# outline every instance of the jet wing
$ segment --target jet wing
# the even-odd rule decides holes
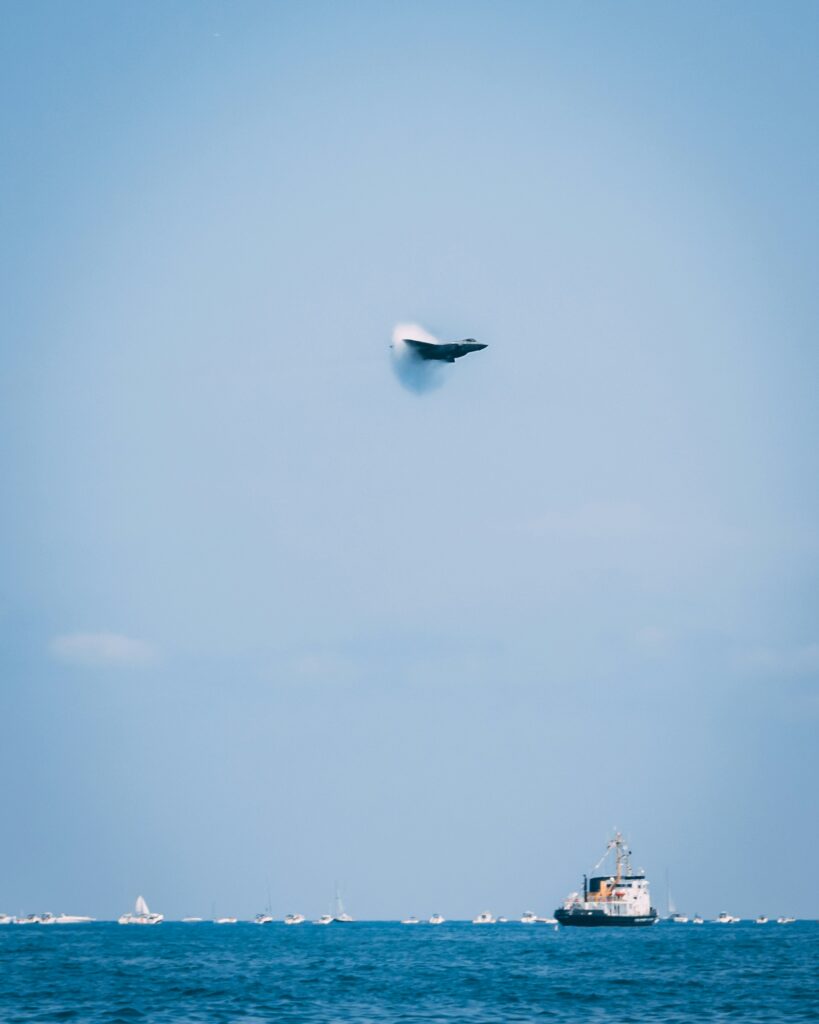
[[[442,357],[440,350],[441,346],[432,343],[411,339],[403,339],[406,344],[418,355],[423,358],[428,360],[441,359]]]

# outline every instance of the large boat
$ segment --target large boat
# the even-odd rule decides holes
[[[648,881],[643,871],[634,872],[631,867],[629,850],[621,834],[617,832],[607,845],[605,853],[592,871],[597,872],[613,851],[615,859],[615,870],[613,874],[584,876],[583,893],[571,893],[562,906],[555,911],[555,918],[561,925],[590,927],[599,926],[647,926],[655,924],[658,919],[657,910],[651,906]]]

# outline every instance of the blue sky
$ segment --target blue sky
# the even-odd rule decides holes
[[[819,915],[817,895],[798,886],[818,840],[814,799],[819,667],[817,435],[817,13],[814,4],[489,4],[7,4],[2,50],[0,426],[5,500],[0,505],[0,696],[3,845],[0,910],[119,914],[140,893],[165,914],[256,913],[270,895],[275,912],[323,913],[339,879],[352,912],[363,917],[551,910],[594,862],[613,825],[625,829],[660,893],[666,868],[686,911]],[[475,337],[490,347],[448,368],[443,388],[418,396],[398,387],[387,354],[393,324],[408,319],[444,338]]]

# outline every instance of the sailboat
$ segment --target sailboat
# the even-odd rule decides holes
[[[666,885],[667,907],[667,919],[674,923],[688,923],[689,919],[687,916],[678,913],[673,899],[671,893],[668,873],[666,870]]]
[[[337,887],[335,898],[335,906],[332,920],[336,923],[352,923],[354,919],[349,914],[345,912],[343,906],[339,889]]]
[[[135,911],[123,914],[118,920],[119,924],[153,925],[158,924],[164,920],[164,915],[150,912],[147,904],[142,896],[138,896],[135,905]]]

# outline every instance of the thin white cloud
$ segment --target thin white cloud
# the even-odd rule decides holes
[[[64,663],[88,666],[134,666],[143,665],[155,660],[157,653],[153,646],[143,641],[120,634],[106,632],[60,634],[52,639],[50,647],[53,656]]]
[[[752,675],[777,676],[808,676],[819,675],[819,642],[784,648],[762,647],[753,648],[740,652],[735,658],[735,667],[742,673]]]
[[[669,630],[656,626],[647,626],[638,630],[635,639],[638,650],[645,656],[652,658],[661,657],[669,653],[672,642],[672,636]]]
[[[570,512],[553,512],[524,524],[524,531],[533,535],[554,536],[587,540],[605,540],[641,536],[656,528],[645,508],[636,502],[603,502],[586,504]]]

